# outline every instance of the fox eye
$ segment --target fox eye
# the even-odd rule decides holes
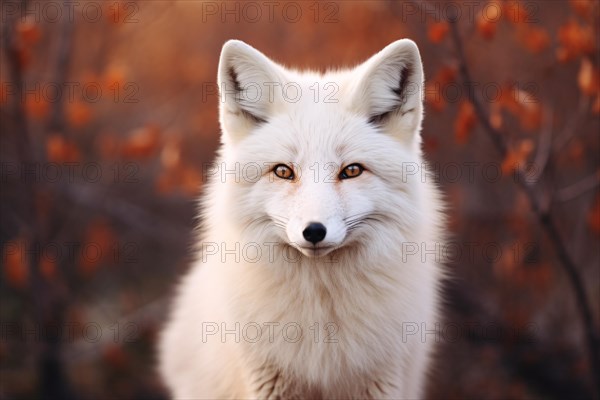
[[[293,170],[289,167],[287,165],[281,164],[277,164],[273,169],[274,174],[278,177],[282,179],[293,180],[295,176]]]
[[[355,163],[347,166],[343,169],[339,175],[339,179],[348,179],[356,177],[360,175],[361,175],[364,170],[364,168],[361,164]]]

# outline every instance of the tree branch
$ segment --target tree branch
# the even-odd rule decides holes
[[[544,111],[544,115],[543,128],[540,134],[540,138],[534,162],[535,168],[533,181],[538,182],[543,175],[550,157],[552,148],[553,118],[553,109]]]
[[[41,327],[50,322],[60,327],[64,319],[65,297],[56,286],[47,284],[42,278],[38,266],[41,257],[36,249],[47,237],[47,226],[42,223],[34,200],[40,193],[40,184],[35,181],[23,182],[18,189],[23,201],[19,208],[22,213],[21,217],[26,227],[30,272],[29,278],[32,291],[33,312],[36,323]],[[14,131],[18,160],[24,165],[31,165],[42,162],[44,158],[36,152],[32,144],[25,108],[25,98],[24,93],[25,81],[20,54],[23,49],[16,32],[19,22],[19,12],[16,16],[10,17],[4,26],[4,34],[6,57],[10,78],[16,88],[16,93],[13,112],[16,125]],[[61,358],[61,343],[57,338],[45,335],[40,344],[39,350],[36,354],[36,360],[39,376],[40,398],[45,399],[56,398],[69,399],[73,398],[70,386]],[[20,9],[27,9],[27,0],[21,0]],[[67,18],[65,24],[70,24]]]
[[[73,39],[73,32],[75,23],[66,19],[62,26],[60,35],[61,35],[58,46],[55,82],[60,87],[64,87],[66,81],[68,76],[69,64],[70,63]],[[60,131],[64,129],[64,98],[54,103],[48,127],[48,131]]]
[[[600,169],[594,173],[571,185],[557,191],[556,196],[557,200],[564,202],[574,199],[600,185]]]
[[[558,136],[556,141],[553,146],[553,150],[557,151],[561,149],[568,144],[569,141],[574,137],[577,132],[582,120],[584,119],[588,112],[589,107],[591,102],[591,98],[586,95],[581,95],[579,100],[577,109],[573,115],[571,115],[562,130]]]
[[[541,208],[536,194],[527,182],[521,170],[517,170],[517,184],[526,195],[536,217],[549,239],[558,256],[559,264],[567,275],[576,299],[581,318],[584,325],[587,345],[589,352],[592,377],[592,381],[596,386],[597,395],[600,395],[600,369],[598,336],[595,329],[590,304],[581,278],[573,260],[567,250],[564,242],[549,211]],[[507,146],[503,139],[503,134],[491,125],[487,114],[482,104],[474,94],[471,77],[468,68],[465,54],[455,18],[449,16],[448,21],[451,27],[451,34],[460,64],[459,69],[460,77],[469,90],[468,93],[473,93],[472,101],[476,115],[493,143],[500,156],[504,158],[507,153]]]

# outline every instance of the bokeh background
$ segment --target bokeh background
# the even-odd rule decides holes
[[[81,1],[71,4],[60,1],[3,1],[0,73],[0,219],[1,258],[0,277],[0,399],[61,398],[68,399],[167,398],[155,369],[155,343],[175,284],[189,265],[198,198],[203,189],[203,164],[212,161],[219,142],[215,72],[222,43],[231,38],[242,39],[283,64],[319,70],[357,64],[396,39],[408,37],[418,42],[426,71],[424,149],[448,201],[453,248],[447,264],[452,276],[444,292],[447,305],[438,356],[428,391],[428,398],[545,399],[598,397],[593,336],[598,332],[600,295],[600,177],[599,2],[592,0],[554,1],[367,1],[323,2]],[[465,85],[465,71],[473,84]]]

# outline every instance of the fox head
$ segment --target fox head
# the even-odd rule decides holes
[[[218,73],[222,135],[221,166],[224,171],[238,171],[240,180],[221,174],[222,182],[231,188],[223,202],[231,205],[224,213],[240,224],[240,231],[253,237],[269,238],[297,249],[306,257],[321,257],[333,251],[370,243],[375,239],[383,246],[394,246],[416,228],[422,214],[426,214],[418,179],[407,176],[407,165],[420,166],[420,130],[423,112],[422,96],[423,70],[418,48],[412,40],[397,40],[354,69],[330,71],[326,73],[300,72],[283,67],[245,43],[235,40],[228,41],[222,49]]]

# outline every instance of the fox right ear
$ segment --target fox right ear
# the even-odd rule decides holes
[[[224,134],[223,141],[238,140],[242,138],[258,125],[267,121],[274,105],[274,99],[269,97],[269,90],[273,84],[282,82],[283,69],[259,51],[239,40],[229,40],[223,47],[220,58],[218,70],[218,81],[220,97],[220,121]]]
[[[358,77],[354,87],[354,109],[368,118],[369,122],[378,126],[383,130],[403,138],[411,139],[418,135],[422,121],[423,107],[422,89],[423,85],[423,69],[420,55],[417,46],[412,40],[403,39],[392,43],[357,68]]]

